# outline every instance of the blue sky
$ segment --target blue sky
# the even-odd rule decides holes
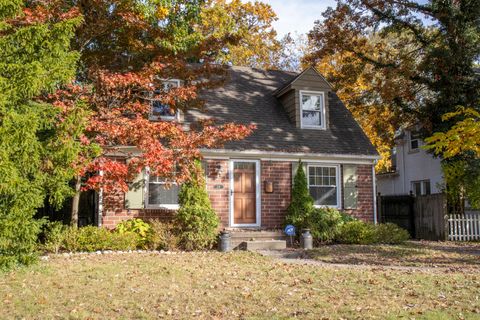
[[[278,16],[278,20],[274,23],[274,27],[277,31],[280,38],[289,32],[308,33],[313,27],[315,21],[322,18],[321,13],[325,11],[329,6],[334,7],[336,6],[336,0],[263,0],[261,1],[270,4]]]

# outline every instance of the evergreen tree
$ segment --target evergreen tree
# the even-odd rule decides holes
[[[216,239],[219,222],[218,217],[212,207],[206,189],[205,178],[202,172],[201,164],[198,160],[195,164],[195,169],[192,175],[192,179],[182,185],[179,195],[179,200],[180,208],[177,213],[176,218],[177,226],[179,230],[181,245],[187,250],[191,250],[208,248],[212,246]]]
[[[287,209],[286,222],[288,224],[292,224],[299,229],[307,227],[308,219],[312,212],[314,208],[314,202],[309,192],[307,180],[303,167],[301,160],[299,160],[298,167],[294,179],[291,202]]]
[[[85,113],[82,108],[68,108],[49,104],[36,99],[41,94],[54,93],[58,86],[69,82],[74,76],[78,54],[69,50],[69,45],[75,30],[81,21],[74,11],[62,11],[55,1],[10,1],[0,0],[0,250],[0,268],[10,267],[17,264],[27,264],[35,260],[35,245],[40,225],[33,217],[37,208],[43,206],[45,197],[49,195],[52,203],[60,204],[69,193],[68,183],[72,177],[80,146],[78,140]]]

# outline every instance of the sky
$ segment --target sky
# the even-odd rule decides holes
[[[336,6],[336,0],[263,0],[261,1],[270,4],[277,15],[278,19],[274,24],[274,27],[278,34],[279,39],[289,32],[294,33],[307,34],[313,27],[314,21],[321,20],[322,16],[321,15],[329,6],[334,7]]]

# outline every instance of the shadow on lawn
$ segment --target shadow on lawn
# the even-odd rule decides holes
[[[328,263],[360,265],[406,266],[421,266],[458,267],[463,266],[476,267],[480,267],[480,244],[464,245],[449,243],[415,242],[411,241],[403,245],[325,245],[305,253],[308,258]]]

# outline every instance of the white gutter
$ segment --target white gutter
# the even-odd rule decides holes
[[[316,158],[339,159],[353,159],[370,160],[372,161],[381,159],[379,155],[364,155],[342,154],[316,153],[294,152],[272,152],[253,149],[249,150],[241,150],[243,151],[224,149],[200,149],[201,153],[205,156],[211,156],[221,155],[232,156],[243,156],[245,155],[256,156],[264,158],[295,158]]]
[[[98,210],[97,223],[98,227],[100,227],[102,226],[103,208],[103,188],[100,188],[98,195]],[[99,173],[100,176],[103,176],[103,170],[100,170]]]

